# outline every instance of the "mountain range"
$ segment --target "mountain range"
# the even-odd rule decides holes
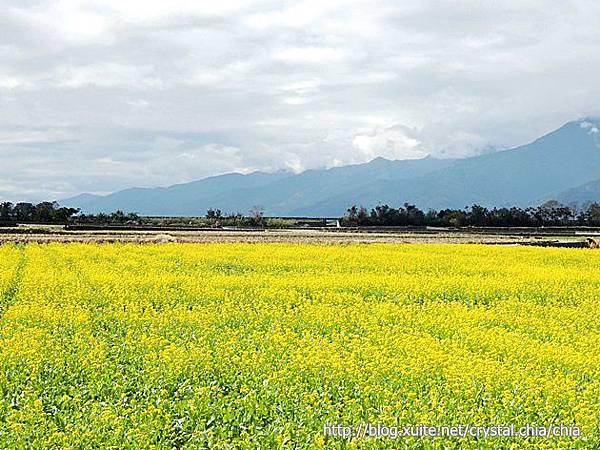
[[[265,214],[276,216],[340,216],[351,205],[356,204],[370,207],[380,203],[397,206],[407,202],[415,204],[423,209],[461,208],[474,204],[485,206],[531,206],[550,199],[579,204],[600,200],[600,120],[587,118],[571,122],[529,144],[514,148],[462,159],[438,159],[430,157],[416,160],[391,160],[377,158],[367,163],[326,169],[308,170],[298,174],[286,171],[270,173],[256,172],[246,175],[234,173],[211,177],[167,187],[126,189],[105,196],[85,194],[60,201],[62,205],[81,208],[84,213],[110,212],[118,209],[145,215],[190,216],[205,215],[207,208],[218,208],[225,212],[246,212],[257,204],[265,208]]]

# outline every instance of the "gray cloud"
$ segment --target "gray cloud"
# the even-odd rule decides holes
[[[81,192],[107,192],[135,185],[147,186],[171,184],[229,171],[302,169],[363,162],[380,155],[390,158],[415,158],[430,154],[441,157],[464,157],[494,148],[522,144],[574,118],[598,114],[600,57],[600,4],[592,1],[416,2],[409,4],[388,0],[311,0],[289,1],[223,0],[216,2],[117,0],[7,1],[3,5],[0,29],[0,197],[14,200],[60,198]]]

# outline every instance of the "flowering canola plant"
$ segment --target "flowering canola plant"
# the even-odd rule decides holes
[[[457,245],[352,244],[348,245],[215,243],[211,244],[5,244],[0,246],[0,448],[466,448],[600,448],[600,252],[591,250]],[[461,438],[344,439],[323,434],[324,423],[356,424],[363,422],[391,425],[526,424],[576,424],[581,430],[581,438]]]

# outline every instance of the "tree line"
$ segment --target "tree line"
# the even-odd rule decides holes
[[[10,202],[2,202],[0,205],[0,222],[9,223],[14,223],[18,222],[27,223],[35,222],[38,223],[68,223],[71,218],[80,211],[74,208],[62,207],[56,202],[43,202],[36,204],[22,202],[14,204]]]
[[[0,202],[0,224],[29,223],[58,224],[70,224],[74,223],[83,224],[121,225],[132,224],[138,224],[141,217],[134,213],[125,213],[119,210],[108,214],[103,213],[95,214],[80,214],[80,210],[76,208],[66,207],[62,207],[56,202],[46,202],[37,203],[37,204],[22,202],[14,204],[10,202]]]
[[[538,206],[526,208],[513,207],[491,208],[475,205],[461,209],[448,209],[423,211],[414,205],[405,202],[403,207],[395,208],[385,205],[379,205],[368,211],[365,207],[352,206],[340,220],[341,226],[421,226],[454,227],[470,226],[485,227],[530,227],[553,226],[600,226],[600,203],[592,203],[581,209],[551,200]]]
[[[481,227],[530,227],[553,226],[600,226],[600,203],[592,203],[583,208],[565,205],[553,200],[537,206],[526,208],[515,207],[491,208],[475,205],[461,209],[448,209],[423,211],[414,205],[406,203],[401,207],[396,208],[383,204],[368,210],[361,206],[352,206],[340,220],[341,226],[421,226],[454,227],[472,226]],[[0,202],[0,224],[29,223],[109,225],[143,225],[155,219],[142,217],[135,213],[128,213],[118,210],[111,213],[81,214],[79,209],[61,206],[56,202],[43,202],[36,204],[22,202],[14,204],[10,202]],[[246,215],[238,214],[224,214],[218,209],[210,208],[200,225],[251,227],[293,227],[296,222],[283,218],[266,218],[262,207],[255,207]]]

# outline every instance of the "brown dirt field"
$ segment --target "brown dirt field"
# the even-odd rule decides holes
[[[207,231],[139,231],[133,230],[105,231],[70,231],[57,227],[31,227],[17,230],[3,230],[0,234],[0,242],[36,242],[40,243],[57,242],[144,242],[152,243],[171,242],[285,242],[338,244],[355,243],[467,243],[509,245],[527,245],[547,243],[552,239],[576,243],[587,241],[585,236],[559,237],[554,238],[492,233],[437,232],[433,233],[404,232],[366,233],[354,231],[292,230],[244,231],[225,231],[221,230]]]

